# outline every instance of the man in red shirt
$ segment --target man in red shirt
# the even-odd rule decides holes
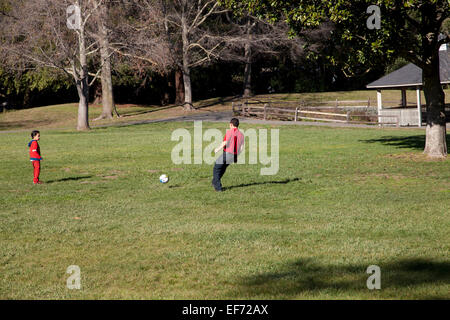
[[[43,183],[39,181],[40,169],[40,163],[43,159],[40,154],[40,148],[38,142],[40,138],[40,132],[36,130],[34,130],[31,134],[31,136],[32,140],[27,144],[30,148],[29,152],[30,156],[30,160],[32,163],[34,170],[34,176],[33,183],[35,184],[39,184]]]
[[[223,147],[223,153],[217,159],[214,166],[213,171],[213,176],[212,185],[216,191],[221,192],[222,188],[221,179],[225,172],[228,166],[233,163],[237,162],[237,157],[241,152],[243,148],[244,139],[244,135],[238,130],[239,122],[238,118],[233,118],[230,122],[230,129],[226,133],[223,143],[218,147],[215,150],[216,153],[220,151]]]

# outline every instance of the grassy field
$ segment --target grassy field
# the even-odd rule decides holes
[[[183,111],[182,107],[174,105],[162,106],[126,105],[118,105],[118,111],[123,117],[110,120],[91,121],[101,114],[101,105],[91,105],[89,111],[90,126],[101,126],[177,117],[194,113],[198,114],[225,111],[231,111],[232,102],[236,100],[235,96],[198,101],[194,103],[197,110],[189,112]],[[78,107],[77,103],[49,106],[0,113],[0,131],[21,130],[39,128],[63,129],[76,127]],[[376,106],[376,90],[363,90],[359,91],[352,91],[309,93],[277,94],[267,95],[257,95],[252,99],[259,100],[269,99],[289,101],[301,101],[308,105],[334,105],[335,100],[343,101],[350,100],[371,101],[372,106]],[[383,103],[387,106],[399,105],[401,97],[400,90],[384,90],[383,95]],[[416,91],[407,89],[407,103],[416,103]],[[446,103],[450,105],[450,89],[445,89]],[[422,101],[425,102],[422,91]],[[359,101],[358,105],[365,105]]]
[[[121,105],[116,106],[121,117],[120,118],[114,117],[114,119],[95,120],[101,113],[101,105],[91,105],[89,108],[89,114],[90,126],[99,126],[123,124],[131,122],[137,122],[145,120],[152,120],[177,117],[187,114],[198,113],[196,114],[221,111],[231,109],[231,102],[224,101],[221,99],[211,99],[196,103],[197,110],[189,112],[184,111],[182,107],[174,105],[165,106]],[[78,107],[78,103],[71,103],[67,104],[40,107],[22,110],[14,110],[4,113],[0,113],[0,131],[13,131],[38,128],[57,129],[61,129],[76,128]]]
[[[173,130],[184,127],[193,132],[193,124],[172,122],[121,127],[99,128],[83,133],[67,130],[42,129],[40,145],[44,159],[41,179],[45,184],[32,186],[32,168],[28,158],[29,131],[0,133],[0,276],[0,299],[448,299],[450,290],[449,232],[450,228],[450,160],[429,161],[421,154],[424,143],[424,130],[335,128],[286,126],[251,126],[243,123],[242,129],[257,128],[280,129],[280,170],[276,176],[260,176],[261,165],[231,165],[223,179],[225,192],[216,194],[211,187],[212,165],[174,165],[171,161],[171,150],[177,143],[170,140]],[[81,269],[81,290],[66,289],[68,265],[78,265]],[[368,290],[366,268],[377,264],[381,269],[381,290]],[[157,179],[161,173],[169,174],[170,182],[162,185]],[[219,128],[224,132],[226,124],[203,124],[204,128]]]

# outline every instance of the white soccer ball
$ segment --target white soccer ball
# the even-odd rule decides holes
[[[167,183],[169,180],[168,176],[164,174],[160,176],[159,179],[161,183]]]

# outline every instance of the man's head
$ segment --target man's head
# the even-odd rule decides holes
[[[239,120],[236,118],[232,118],[230,122],[230,128],[238,128],[239,126]]]
[[[38,130],[34,130],[33,132],[32,130],[31,137],[34,140],[39,140],[40,138],[40,132]]]

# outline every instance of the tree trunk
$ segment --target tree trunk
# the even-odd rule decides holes
[[[94,89],[94,97],[93,102],[92,104],[96,105],[100,105],[102,102],[102,92],[101,85],[95,84]]]
[[[105,4],[100,7],[102,20],[99,22],[100,52],[102,67],[101,75],[102,95],[102,111],[101,115],[94,120],[105,119],[113,119],[113,110],[118,117],[119,117],[114,101],[112,81],[111,70],[111,62],[109,48],[108,32],[103,17],[107,17],[107,8]]]
[[[426,141],[424,153],[431,157],[447,157],[446,130],[445,105],[445,96],[440,82],[439,69],[439,56],[438,52],[433,57],[427,67],[423,69],[423,87],[426,103],[427,116]]]
[[[252,39],[252,34],[251,32],[250,19],[247,23],[247,43],[246,43],[244,48],[245,52],[245,60],[244,81],[244,90],[243,97],[250,97],[252,94],[251,85],[252,53],[251,43]]]
[[[193,110],[192,97],[192,91],[191,82],[190,71],[189,67],[183,67],[183,81],[184,85],[185,97],[183,106],[185,110]]]
[[[89,123],[88,113],[89,109],[89,88],[88,69],[86,52],[85,39],[84,27],[82,27],[79,32],[79,50],[80,68],[79,77],[76,81],[79,98],[78,119],[77,130],[90,130]]]
[[[89,124],[88,116],[89,96],[89,89],[88,78],[86,77],[78,81],[76,86],[79,98],[78,117],[77,130],[81,131],[90,129]]]
[[[175,104],[181,104],[183,103],[185,98],[184,87],[183,78],[183,74],[182,70],[178,69],[175,72],[175,89],[176,93]]]
[[[184,93],[185,97],[184,98],[184,102],[183,106],[185,110],[193,110],[192,97],[192,92],[190,72],[189,59],[189,34],[187,22],[186,20],[184,8],[182,14],[181,22],[182,24],[182,36],[183,50],[182,48],[183,54],[183,65],[182,72],[183,70]]]
[[[440,27],[436,22],[436,4],[430,1],[422,6],[421,11],[423,27],[421,31],[422,51],[422,59],[423,63],[422,70],[422,75],[423,87],[426,103],[427,116],[426,139],[424,153],[431,157],[447,157],[446,130],[445,107],[445,96],[440,81],[438,36]]]
[[[102,119],[113,119],[113,111],[119,118],[119,115],[116,109],[114,100],[113,91],[111,71],[111,67],[110,58],[106,48],[102,48],[101,51],[107,51],[101,53],[103,64],[101,73],[102,95],[102,113],[100,117]]]
[[[245,57],[246,63],[245,61],[244,80],[244,90],[243,97],[249,97],[252,95],[251,84],[251,71],[252,67],[251,56],[251,48],[249,44],[245,44]]]

